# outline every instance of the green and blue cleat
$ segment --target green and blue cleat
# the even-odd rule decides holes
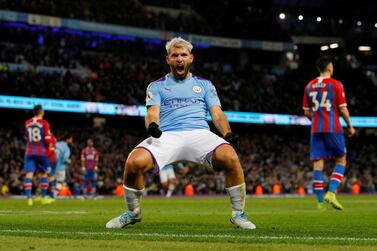
[[[342,210],[344,209],[342,205],[337,201],[335,193],[331,192],[327,192],[324,198],[324,200],[328,203],[334,208],[338,210]]]
[[[33,206],[33,199],[32,198],[28,198],[27,201],[27,205],[29,206]]]

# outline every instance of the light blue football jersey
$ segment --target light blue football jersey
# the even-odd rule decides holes
[[[171,164],[164,166],[162,169],[162,170],[167,171],[171,169],[174,169],[173,164]]]
[[[59,171],[61,171],[65,170],[66,166],[67,163],[70,156],[70,149],[68,145],[63,141],[58,141],[55,148],[55,152],[57,159],[57,168],[55,168]]]
[[[156,105],[160,106],[160,129],[163,131],[188,131],[198,129],[210,129],[206,120],[207,113],[212,106],[221,106],[216,90],[211,81],[195,76],[190,73],[186,79],[182,80],[176,79],[169,74],[162,78],[149,84],[147,90],[146,105],[149,106]]]

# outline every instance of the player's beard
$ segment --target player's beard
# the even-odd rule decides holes
[[[182,80],[186,78],[190,69],[191,64],[189,63],[185,64],[187,65],[177,65],[171,66],[171,71],[174,77],[178,79]]]

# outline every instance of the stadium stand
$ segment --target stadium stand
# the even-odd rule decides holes
[[[143,40],[129,41],[100,38],[88,38],[82,35],[58,33],[50,29],[37,29],[31,30],[24,27],[12,27],[3,24],[0,28],[0,35],[6,39],[0,42],[0,64],[11,63],[16,65],[6,66],[0,79],[0,93],[21,96],[32,96],[119,103],[131,105],[137,105],[144,104],[145,88],[148,83],[157,79],[168,72],[167,66],[161,63],[164,59],[165,52],[162,44],[154,44]],[[212,80],[218,90],[223,106],[225,110],[301,114],[301,97],[291,94],[301,92],[307,81],[316,76],[316,71],[312,64],[303,62],[298,68],[293,69],[288,65],[278,66],[271,64],[263,64],[263,56],[252,62],[242,64],[234,59],[242,56],[238,50],[217,48],[203,49],[199,48],[194,52],[198,57],[194,65],[194,73]],[[377,114],[377,107],[370,101],[377,98],[376,86],[377,78],[374,73],[352,63],[344,56],[339,56],[336,67],[336,74],[345,86],[347,96],[351,103],[351,114],[363,116]],[[246,52],[248,57],[253,57],[254,50]],[[366,96],[371,98],[355,100],[356,98]],[[276,99],[277,94],[284,99]],[[283,57],[279,53],[275,57]]]
[[[146,39],[114,39],[83,32],[0,22],[0,94],[118,103],[130,105],[144,105],[145,89],[148,83],[167,73],[168,69],[163,63],[165,53],[163,43]],[[234,6],[231,1],[224,1],[225,8],[212,3],[206,6],[204,1],[193,1],[188,8],[184,1],[107,1],[94,4],[90,1],[10,1],[0,0],[0,9],[79,19],[94,22],[99,22],[171,31],[237,38],[291,41],[293,36],[347,36],[344,42],[360,41],[371,29],[358,27],[352,19],[344,21],[344,25],[340,26],[339,17],[327,18],[324,11],[323,22],[306,25],[293,20],[299,12],[294,11],[284,20],[278,20],[277,15],[291,1],[255,1],[250,7],[247,2]],[[212,80],[218,91],[224,110],[278,113],[301,114],[302,91],[306,83],[317,74],[312,61],[322,53],[317,46],[300,45],[289,56],[284,52],[262,52],[255,50],[241,50],[212,47],[206,48],[198,46],[194,52],[197,56],[193,72]],[[273,193],[273,185],[279,185],[281,193],[296,193],[298,188],[304,188],[306,193],[311,193],[311,169],[308,157],[308,129],[292,127],[286,128],[279,127],[235,126],[241,137],[239,150],[248,186],[248,193],[254,193],[257,187],[265,193]],[[119,121],[110,121],[103,127],[92,127],[92,117],[77,116],[78,124],[62,124],[55,114],[47,114],[52,117],[51,124],[58,137],[71,132],[76,140],[73,149],[69,185],[73,190],[81,183],[79,157],[79,152],[88,136],[93,136],[101,154],[98,190],[99,194],[112,194],[116,187],[117,179],[121,178],[125,159],[130,150],[144,137],[143,121],[127,118],[138,126],[133,127],[123,121],[118,125]],[[377,56],[343,50],[330,51],[336,55],[336,76],[344,83],[351,113],[360,116],[376,116],[377,82],[376,68],[369,64]],[[22,122],[28,116],[21,112],[13,114],[1,111],[10,123],[1,122],[0,130],[0,193],[22,194],[22,176],[24,143],[22,137]],[[360,192],[377,192],[377,176],[376,133],[372,130],[362,130],[357,138],[349,142],[349,164],[341,192],[352,192],[355,184],[360,184]],[[193,184],[196,194],[224,194],[224,177],[222,173],[192,167],[188,176],[179,177],[178,193],[183,195],[186,184]],[[317,1],[311,11],[324,7],[324,1]],[[147,187],[157,180],[151,173],[147,179]],[[314,19],[313,15],[303,20],[310,23]],[[66,121],[75,121],[65,114]]]
[[[283,128],[278,126],[247,126],[237,125],[235,130],[242,133],[238,148],[246,179],[248,185],[247,189],[248,193],[254,193],[259,184],[262,188],[264,194],[272,194],[273,185],[278,184],[281,189],[281,193],[295,194],[300,187],[304,188],[306,193],[311,193],[311,164],[308,157],[308,128],[296,127]],[[67,133],[71,133],[75,139],[72,148],[72,162],[69,168],[69,175],[68,184],[74,192],[76,187],[81,186],[82,179],[80,169],[80,152],[89,136],[94,138],[96,147],[101,154],[98,177],[98,194],[111,194],[115,191],[118,179],[122,178],[125,159],[134,146],[146,136],[143,128],[143,120],[136,118],[121,118],[107,119],[107,124],[99,127],[93,127],[93,118],[87,118],[83,115],[51,114],[46,115],[58,139]],[[356,139],[348,141],[349,164],[340,192],[351,192],[354,183],[361,183],[361,192],[376,192],[377,184],[375,165],[377,158],[377,150],[374,143],[377,138],[376,134],[369,134],[368,130],[362,130]],[[26,113],[18,112],[12,115],[8,112],[9,117],[14,119],[14,124],[2,124],[0,131],[0,138],[3,151],[0,154],[0,187],[6,183],[9,188],[11,194],[22,194],[24,141],[22,137],[22,117],[27,117]],[[225,180],[223,173],[212,170],[194,166],[186,176],[178,175],[179,180],[177,188],[177,194],[183,194],[186,184],[191,183],[195,190],[195,194],[224,194]],[[148,187],[155,183],[160,189],[158,175],[150,173],[146,179]],[[159,190],[149,192],[159,194]],[[75,120],[75,124],[70,123]]]
[[[154,2],[143,4],[142,2],[133,0],[104,2],[94,4],[90,1],[78,1],[73,3],[69,1],[61,1],[57,2],[40,0],[31,4],[23,1],[14,1],[11,3],[4,1],[0,1],[0,8],[55,16],[73,18],[96,22],[109,23],[170,31],[222,36],[227,37],[245,38],[256,37],[260,39],[288,40],[289,36],[282,30],[278,24],[266,10],[267,5],[252,9],[245,4],[236,7],[228,2],[224,0],[224,4],[227,8],[212,1],[213,7],[209,10],[210,5],[197,1],[196,5],[193,9],[189,8],[185,8],[184,4],[178,7],[174,6],[154,6]],[[257,29],[261,22],[268,29]],[[276,31],[273,36],[269,31],[274,28]],[[235,17],[232,13],[238,13]]]

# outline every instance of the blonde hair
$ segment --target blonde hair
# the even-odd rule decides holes
[[[167,42],[165,46],[167,53],[168,54],[169,54],[172,47],[177,48],[186,48],[190,54],[193,48],[193,45],[188,41],[180,37],[174,37],[176,38],[172,38],[171,40]]]

